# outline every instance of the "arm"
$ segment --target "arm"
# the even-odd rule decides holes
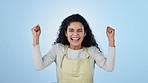
[[[115,33],[115,29],[112,28],[108,26],[106,32],[108,39],[109,45],[108,54],[107,58],[105,62],[105,65],[108,70],[109,71],[113,71],[115,62],[115,47],[114,49],[115,45],[115,41],[114,37]]]
[[[39,25],[36,26],[32,28],[33,42],[33,62],[36,70],[39,70],[43,69],[52,63],[55,59],[55,54],[56,56],[54,49],[54,48],[50,50],[47,54],[42,57],[40,50],[39,42],[39,38],[41,33],[41,30]]]
[[[39,45],[39,39],[41,32],[41,30],[39,24],[35,26],[31,29],[33,37],[33,62],[35,66],[36,70],[40,70],[41,68],[42,59]]]
[[[115,42],[114,38],[115,30],[113,28],[109,27],[107,27],[106,32],[108,38],[109,44],[108,52],[107,57],[107,58],[103,56],[102,52],[101,54],[99,50],[96,50],[95,55],[95,60],[98,65],[105,70],[109,71],[109,72],[113,71],[115,62],[115,46],[114,42],[115,44],[114,40]]]
[[[54,46],[50,49],[48,53],[42,57],[40,50],[40,46],[38,45],[34,45],[33,48],[33,62],[36,70],[41,70],[47,67],[53,62],[54,62],[56,58],[56,54],[55,50],[56,46]]]

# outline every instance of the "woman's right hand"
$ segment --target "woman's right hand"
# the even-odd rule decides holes
[[[30,30],[32,30],[33,40],[33,45],[35,45],[39,44],[39,37],[41,33],[41,30],[39,24],[35,26]]]
[[[32,28],[32,34],[34,38],[39,38],[39,37],[41,33],[40,25],[39,24],[35,26]]]

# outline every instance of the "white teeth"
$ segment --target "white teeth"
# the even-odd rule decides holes
[[[71,38],[74,40],[78,40],[80,38]]]

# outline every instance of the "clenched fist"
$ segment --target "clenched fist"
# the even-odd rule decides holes
[[[40,25],[39,24],[35,26],[32,28],[32,34],[34,38],[39,37],[41,33]]]
[[[33,37],[33,45],[35,45],[39,44],[39,37],[41,33],[41,29],[39,25],[39,24],[35,26],[31,29]]]
[[[114,43],[115,38],[114,40],[115,33],[115,29],[112,28],[108,26],[106,30],[106,32],[109,42],[109,46],[113,46],[111,47],[115,46]]]

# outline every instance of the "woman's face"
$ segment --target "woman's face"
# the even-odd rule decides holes
[[[84,31],[84,27],[81,22],[71,22],[67,29],[67,33],[66,31],[65,34],[70,44],[70,48],[75,49],[76,50],[81,49],[81,45],[83,40],[86,35],[86,32]]]

